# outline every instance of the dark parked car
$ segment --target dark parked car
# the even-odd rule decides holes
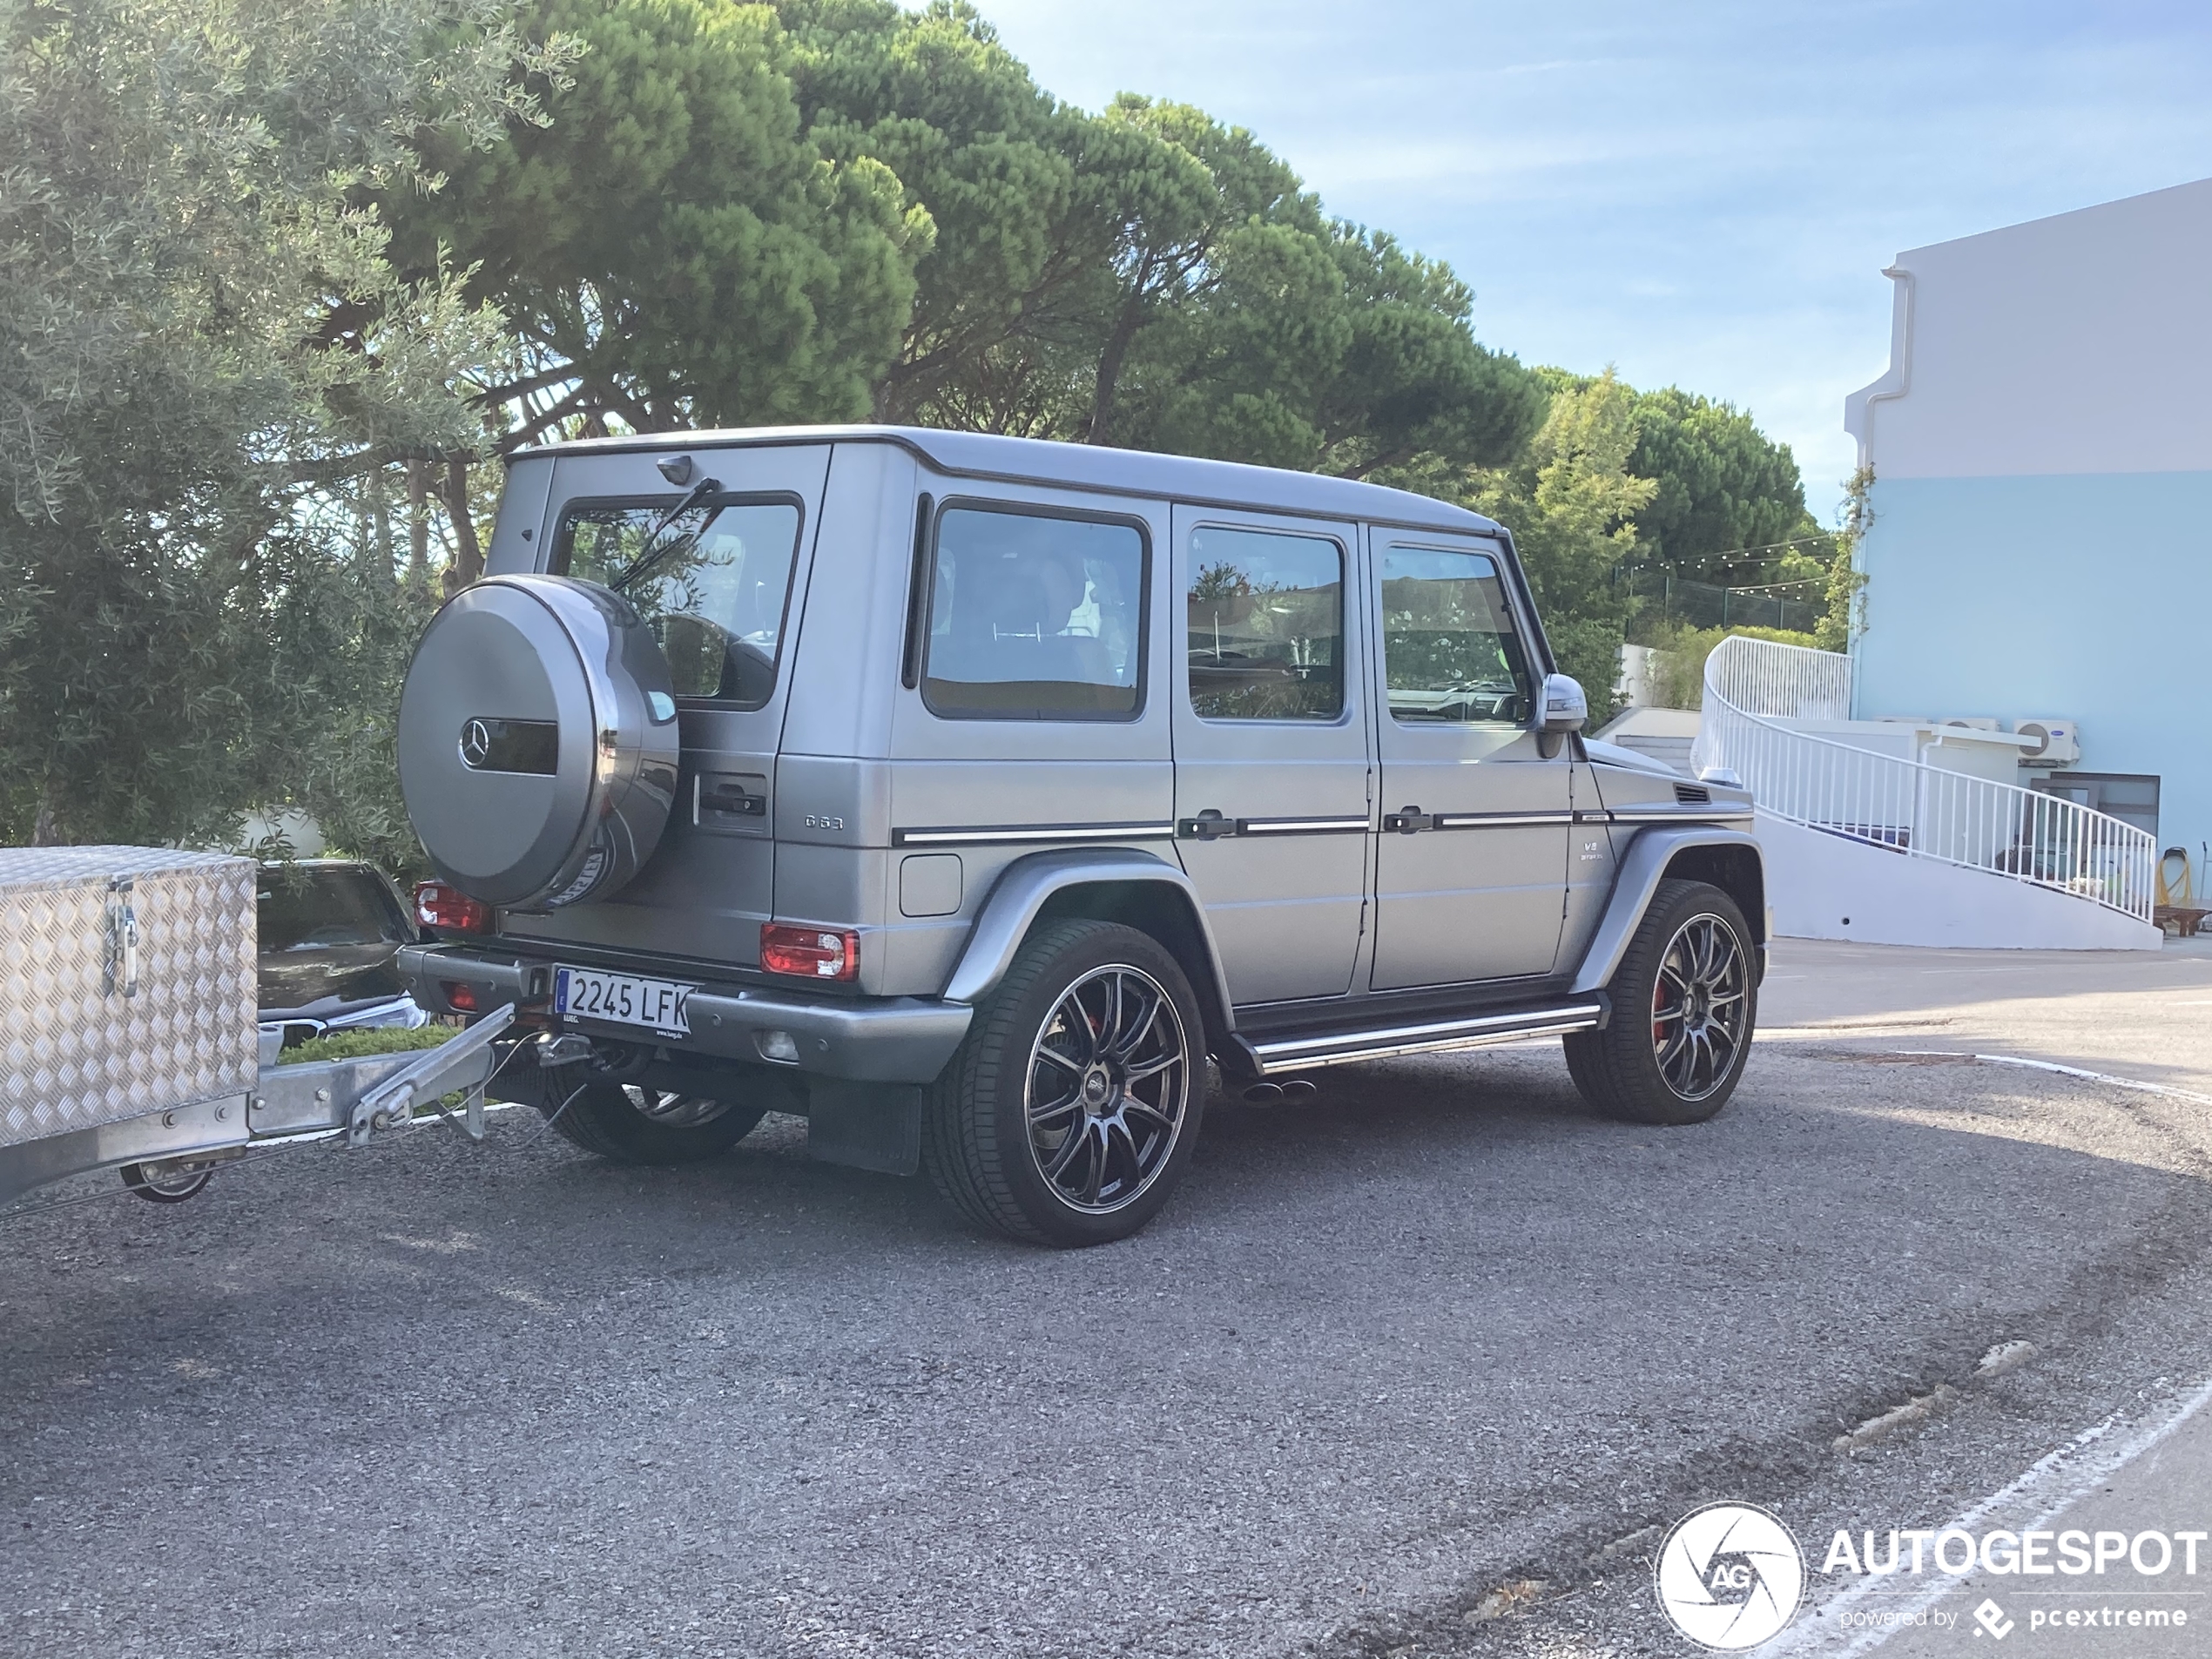
[[[280,1026],[288,1043],[330,1030],[379,1027],[420,1027],[428,1019],[394,968],[396,952],[421,937],[392,881],[372,865],[352,860],[316,860],[264,865],[258,893],[260,1019],[265,1030]]]

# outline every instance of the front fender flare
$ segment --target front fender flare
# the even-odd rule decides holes
[[[1183,869],[1153,854],[1129,848],[1111,847],[1043,851],[1018,859],[1003,872],[985,900],[943,995],[947,1000],[973,1005],[989,995],[1008,971],[1032,926],[1052,897],[1073,888],[1096,884],[1154,883],[1175,891],[1185,901],[1204,961],[1186,966],[1211,977],[1211,986],[1199,988],[1203,1001],[1210,990],[1222,1010],[1228,1010],[1225,975],[1196,888]]]
[[[1760,857],[1759,843],[1750,832],[1714,826],[1652,826],[1639,831],[1622,859],[1607,907],[1569,990],[1577,995],[1603,989],[1610,981],[1670,863],[1677,853],[1689,847],[1719,846],[1747,848],[1755,859]],[[1764,953],[1763,918],[1750,917],[1752,927],[1762,933],[1761,947]]]

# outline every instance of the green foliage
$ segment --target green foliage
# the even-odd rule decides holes
[[[1543,423],[1520,458],[1508,466],[1447,471],[1418,464],[1380,480],[1447,496],[1512,528],[1559,667],[1584,685],[1596,724],[1618,678],[1619,651],[1635,604],[1611,577],[1615,566],[1633,556],[1638,545],[1636,516],[1651,499],[1656,486],[1628,470],[1636,441],[1635,393],[1609,371],[1592,381],[1548,369],[1538,374],[1553,388]]]
[[[1082,435],[1090,441],[1362,476],[1427,457],[1447,467],[1507,462],[1536,428],[1546,402],[1544,389],[1516,361],[1486,351],[1472,335],[1473,293],[1445,265],[1406,252],[1390,236],[1326,219],[1291,171],[1242,129],[1223,127],[1197,110],[1123,96],[1108,112],[1108,121],[1157,145],[1133,155],[1113,254],[1117,294],[1093,374],[1094,395]]]
[[[1671,387],[1635,395],[1636,440],[1629,470],[1656,483],[1656,490],[1637,521],[1647,557],[1686,570],[1699,567],[1714,556],[1819,534],[1806,509],[1798,469],[1788,447],[1767,438],[1747,415],[1729,405]]]
[[[1631,591],[1649,599],[1669,577],[1721,587],[1765,588],[1771,597],[1800,601],[1811,610],[1826,584],[1838,543],[1806,511],[1800,475],[1789,448],[1767,438],[1748,415],[1729,405],[1671,388],[1634,394],[1636,440],[1627,469],[1655,484],[1652,499],[1637,513],[1638,551],[1621,574]],[[1641,641],[1661,619],[1649,609],[1631,631]],[[1588,384],[1581,377],[1560,376],[1568,384]]]
[[[1469,285],[1384,233],[1338,221],[1257,137],[1190,106],[1126,93],[1095,115],[1055,101],[964,0],[0,0],[0,831],[22,839],[226,840],[246,807],[300,807],[338,847],[404,870],[420,856],[398,805],[391,724],[408,651],[444,590],[475,578],[498,473],[472,461],[550,436],[869,417],[1191,453],[1388,481],[1467,502],[1514,529],[1560,660],[1602,702],[1636,603],[1614,568],[1791,538],[1807,525],[1791,458],[1728,405],[1526,367],[1477,341]],[[1770,560],[1764,580],[1829,575],[1825,548]]]
[[[1873,476],[1871,467],[1861,467],[1847,480],[1838,553],[1829,568],[1825,590],[1826,608],[1815,631],[1814,642],[1821,650],[1847,651],[1855,635],[1864,629],[1865,576],[1858,563],[1858,550],[1874,518],[1870,502]]]
[[[435,131],[424,141],[426,162],[448,181],[435,195],[394,189],[380,198],[406,269],[419,274],[447,258],[471,269],[467,292],[508,316],[512,337],[486,369],[482,401],[500,413],[507,448],[565,428],[603,433],[610,416],[635,429],[855,419],[867,414],[872,382],[891,361],[914,296],[913,262],[932,236],[927,215],[907,206],[900,180],[880,160],[826,158],[802,125],[792,45],[772,10],[722,0],[524,0],[516,15],[526,35],[551,49],[573,41],[583,51],[561,80],[539,85],[547,121],[514,121],[495,145],[470,148],[462,133]]]
[[[1429,453],[1460,465],[1507,460],[1541,421],[1545,394],[1519,363],[1478,346],[1471,331],[1472,293],[1446,266],[1403,250],[1393,239],[1329,220],[1291,168],[1244,129],[1225,126],[1193,107],[1123,93],[1094,117],[1045,96],[968,5],[943,0],[910,14],[878,0],[784,0],[777,10],[794,44],[794,78],[809,130],[827,155],[881,161],[928,215],[936,234],[916,264],[916,297],[900,353],[876,388],[875,412],[889,419],[1198,454],[1359,475]]]
[[[933,233],[914,262],[914,293],[894,354],[873,390],[874,418],[1027,433],[1038,426],[1062,351],[1095,306],[1096,255],[1103,239],[1085,168],[1093,120],[1045,95],[970,7],[941,0],[914,13],[882,0],[784,0],[776,9],[792,43],[792,75],[808,135],[823,154],[849,164],[867,158],[889,169],[928,220]]]
[[[371,716],[388,694],[395,649],[412,629],[390,564],[334,548],[331,523],[367,523],[368,483],[388,456],[470,444],[475,426],[454,383],[491,349],[497,319],[471,305],[435,262],[407,280],[389,266],[383,228],[355,199],[368,188],[428,188],[409,139],[429,125],[479,143],[529,110],[511,71],[526,63],[494,8],[477,0],[84,0],[63,7],[6,0],[0,19],[0,828],[15,840],[222,838],[242,807],[311,788],[333,728]],[[435,30],[448,50],[423,51]]]
[[[281,1066],[307,1064],[434,1049],[460,1034],[455,1028],[433,1023],[417,1028],[381,1028],[343,1031],[312,1038],[282,1050],[276,1063]]]
[[[716,0],[527,0],[523,24],[532,39],[583,46],[568,83],[542,88],[550,125],[523,124],[481,155],[434,136],[428,157],[449,182],[432,198],[390,192],[381,200],[411,270],[449,256],[475,271],[469,289],[515,320],[511,350],[487,372],[483,401],[506,448],[550,435],[860,416],[1189,452],[1359,475],[1431,454],[1455,465],[1504,462],[1541,421],[1545,393],[1523,368],[1474,341],[1470,291],[1444,266],[1325,216],[1290,167],[1252,137],[1190,107],[1124,93],[1096,117],[1052,100],[962,0],[907,11],[885,0],[783,0],[772,9]]]

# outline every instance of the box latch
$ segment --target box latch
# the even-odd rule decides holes
[[[134,880],[127,876],[111,877],[106,914],[106,940],[104,988],[106,994],[135,996],[138,988],[138,928],[132,900]]]

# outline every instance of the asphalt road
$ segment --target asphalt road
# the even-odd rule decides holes
[[[1649,1530],[1716,1496],[1766,1502],[1812,1538],[1840,1514],[1946,1515],[2101,1413],[2145,1409],[2210,1366],[2212,1109],[2186,1099],[1909,1049],[2032,1055],[2212,1091],[2212,956],[2075,959],[2003,981],[1985,958],[1913,984],[1930,954],[1786,944],[1777,961],[1764,1041],[1735,1103],[1710,1125],[1662,1132],[1593,1118],[1549,1046],[1340,1069],[1310,1104],[1215,1107],[1184,1190],[1142,1238],[1079,1255],[1040,1252],[971,1235],[924,1185],[806,1163],[801,1125],[773,1118],[725,1161],[675,1173],[602,1165],[514,1112],[475,1150],[434,1127],[388,1150],[302,1150],[226,1173],[190,1205],[95,1203],[1,1227],[0,1654],[39,1655],[1082,1656],[1685,1653],[1651,1607]],[[1956,1391],[1931,1421],[1846,1456],[1837,1434],[1942,1382]],[[2011,1340],[2036,1345],[2029,1363],[1981,1380],[1976,1359]]]

